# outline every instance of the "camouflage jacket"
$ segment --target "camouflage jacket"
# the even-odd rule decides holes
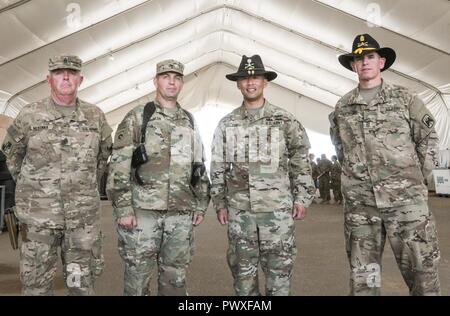
[[[319,170],[317,165],[316,162],[312,161],[309,163],[311,164],[312,172],[312,177],[313,179],[317,179],[317,178],[319,174]]]
[[[56,105],[50,97],[38,102],[25,106],[8,129],[2,148],[7,157],[8,168],[16,182],[16,213],[19,219],[23,223],[44,228],[73,229],[97,223],[100,215],[100,202],[98,188],[98,182],[102,174],[111,151],[111,130],[102,111],[97,107],[77,99],[75,111],[70,115],[64,116],[57,110]]]
[[[360,95],[357,87],[339,100],[334,111],[329,116],[331,127],[330,132],[342,169],[341,179],[344,198],[351,205],[368,205],[382,208],[413,204],[427,200],[427,188],[424,183],[424,179],[429,175],[435,165],[438,143],[438,138],[434,128],[434,119],[421,100],[408,92],[405,88],[388,84],[383,81],[381,89],[375,98],[367,105]]]
[[[145,185],[140,185],[135,181],[134,170],[131,166],[131,160],[134,149],[139,145],[141,137],[141,127],[143,119],[143,112],[145,105],[141,105],[130,111],[119,125],[116,132],[111,161],[109,167],[109,175],[107,185],[107,194],[112,201],[116,218],[134,215],[134,207],[147,210],[191,211],[205,213],[210,199],[209,193],[210,183],[206,171],[203,175],[199,184],[194,188],[190,183],[193,162],[201,162],[205,159],[203,147],[197,126],[192,129],[189,117],[177,103],[177,111],[172,114],[166,114],[163,108],[155,101],[155,111],[147,124],[145,142],[145,146],[149,161],[139,167],[139,175]]]
[[[308,207],[313,200],[315,189],[311,176],[311,167],[308,156],[310,145],[306,132],[301,124],[292,114],[265,101],[263,109],[257,114],[251,116],[243,105],[223,118],[216,129],[212,147],[211,177],[212,183],[211,193],[214,204],[216,210],[229,207],[256,212],[269,212],[282,209],[291,209],[294,202],[298,202]]]
[[[339,162],[337,161],[335,161],[332,165],[331,169],[330,176],[332,182],[340,182],[341,174],[341,166]]]
[[[318,166],[319,176],[318,174],[319,180],[321,179],[329,179],[331,170],[332,168],[332,163],[329,159],[325,158],[320,160],[317,166]]]

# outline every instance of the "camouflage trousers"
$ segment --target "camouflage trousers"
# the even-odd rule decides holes
[[[131,231],[117,226],[119,253],[125,263],[124,286],[124,296],[139,296],[150,295],[150,281],[154,270],[158,265],[158,295],[165,296],[187,296],[186,283],[186,271],[193,254],[193,240],[194,236],[192,220],[192,212],[162,211],[155,211],[134,209],[137,220],[137,227]]]
[[[388,208],[379,208],[367,206],[361,206],[355,207],[345,206],[345,226],[346,248],[351,270],[350,275],[350,295],[380,295],[381,283],[382,258],[385,242],[387,236],[403,278],[409,289],[410,295],[440,295],[440,284],[438,274],[438,266],[440,255],[434,218],[425,202],[419,204]]]
[[[331,186],[333,193],[334,199],[336,202],[344,200],[343,199],[343,198],[341,190],[341,181],[332,180],[331,185]]]
[[[53,295],[53,281],[56,274],[57,266],[58,248],[61,247],[61,257],[63,265],[63,269],[64,279],[70,295],[94,295],[94,281],[103,272],[104,262],[102,251],[102,235],[98,228],[94,226],[87,226],[82,228],[69,231],[60,229],[45,229],[27,225],[22,225],[22,242],[20,250],[20,276],[22,284],[22,290],[24,295]]]
[[[265,276],[265,294],[272,296],[290,296],[292,272],[297,251],[295,243],[295,227],[291,210],[269,212],[265,213],[254,213],[228,208],[228,230],[229,248],[227,254],[227,260],[233,276],[236,295],[241,296],[260,296],[258,280],[258,267],[259,261]]]
[[[326,176],[323,176],[319,178],[319,188],[320,196],[324,201],[328,201],[331,199],[330,194],[330,178]]]

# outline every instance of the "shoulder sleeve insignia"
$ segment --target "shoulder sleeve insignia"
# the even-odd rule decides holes
[[[2,146],[2,151],[6,154],[4,155],[9,155],[11,151],[12,145],[12,143],[8,141],[9,142],[4,143]]]

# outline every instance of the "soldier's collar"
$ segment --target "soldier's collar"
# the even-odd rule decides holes
[[[51,96],[50,98],[52,102],[55,106],[64,106],[62,105],[61,105],[55,101]],[[78,96],[75,100],[74,104],[73,105],[73,106],[78,107],[79,105],[79,100]]]
[[[162,106],[158,101],[154,100],[153,102],[155,106],[155,110],[159,112],[163,112],[163,108]]]
[[[176,111],[175,111],[169,115],[165,110],[165,109],[160,103],[155,100],[154,101],[156,111],[165,116],[169,116],[173,118],[179,119],[182,117],[184,117],[184,110],[183,112],[181,106],[177,101],[176,104]]]
[[[360,89],[358,85],[353,91],[353,92],[349,99],[349,104],[366,104],[365,100],[364,100],[360,94]],[[378,92],[374,98],[375,101],[376,99],[376,103],[384,103],[386,99],[386,91],[385,91],[387,86],[384,80],[382,79],[381,87],[379,92]]]
[[[378,94],[379,97],[380,95],[381,101],[386,102],[387,98],[387,96],[388,84],[382,79],[381,89],[379,93]]]
[[[50,114],[51,113],[54,117],[54,119],[58,119],[64,117],[60,111],[58,111],[57,107],[62,105],[60,105],[54,101],[52,97],[50,96],[48,99],[48,103],[46,104],[50,105],[49,109],[48,109]],[[77,113],[79,112],[80,102],[78,97],[77,96],[75,103],[75,109],[73,113],[71,114]]]
[[[156,109],[162,112],[164,112],[164,108],[156,99],[152,102],[154,102]],[[176,106],[177,110],[180,110],[181,108],[180,104],[177,102],[176,101]]]
[[[252,116],[255,119],[259,119],[264,117],[270,114],[270,103],[265,98],[263,106],[260,109],[259,107],[260,111],[255,115],[251,115],[245,106],[244,103],[242,103],[241,108],[241,114],[243,118],[248,118]]]
[[[359,91],[359,87],[356,87],[352,92],[352,93],[349,99],[348,104],[365,104],[364,100],[363,99],[360,95]]]

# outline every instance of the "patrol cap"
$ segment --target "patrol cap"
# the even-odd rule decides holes
[[[58,55],[60,56],[55,56],[50,58],[49,61],[49,71],[53,71],[59,69],[72,69],[77,71],[81,71],[82,65],[82,61],[78,56],[72,55]]]
[[[181,62],[171,59],[170,59],[159,62],[156,67],[156,75],[157,75],[168,72],[174,72],[179,74],[183,76],[184,66]]]

